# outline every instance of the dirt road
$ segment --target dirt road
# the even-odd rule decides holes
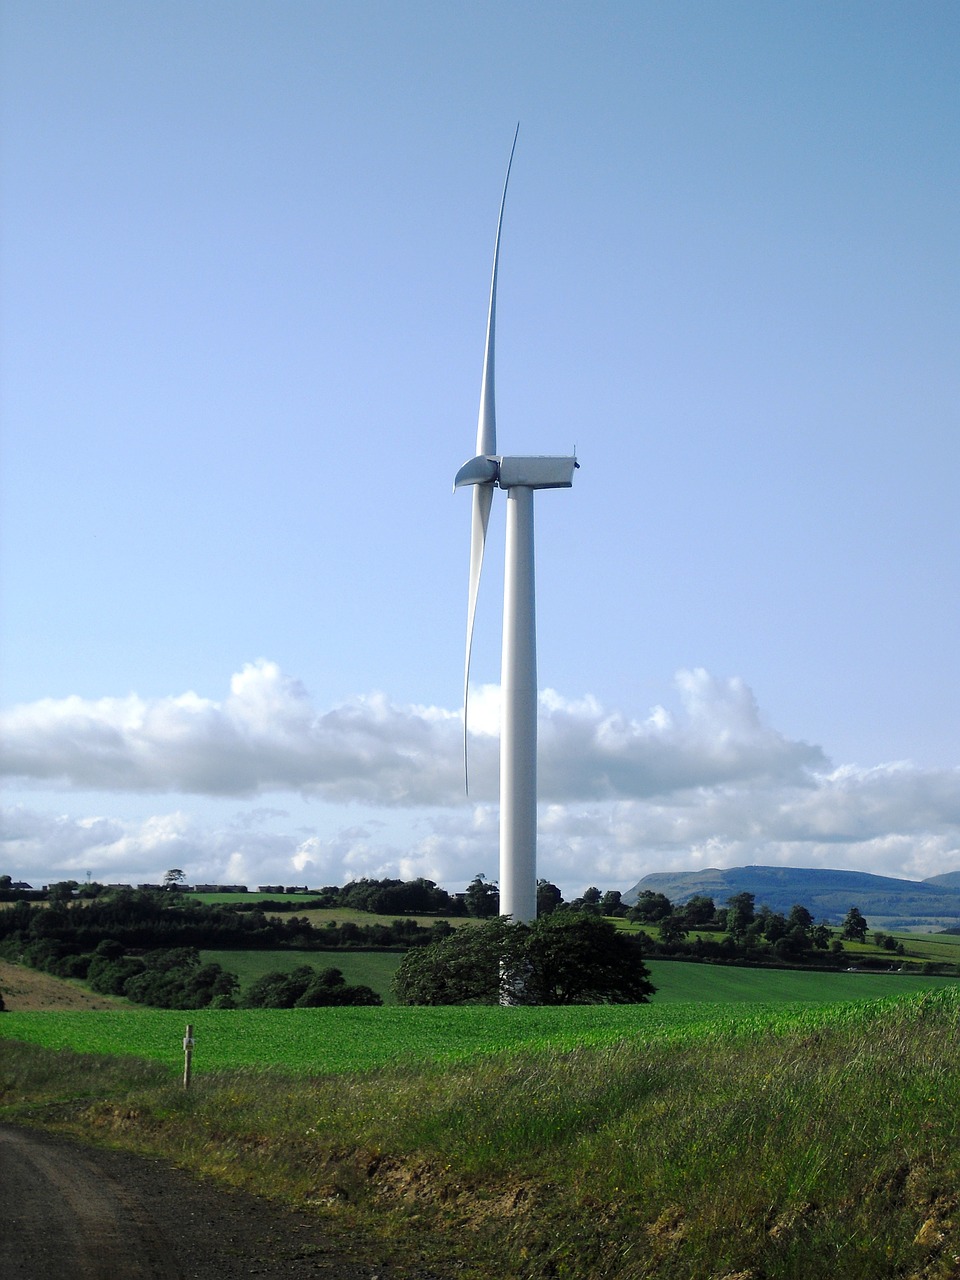
[[[38,1131],[0,1126],[0,1275],[6,1280],[235,1280],[249,1276],[279,1280],[399,1280],[390,1269],[359,1258],[343,1257],[341,1241],[335,1248],[325,1241],[322,1222],[305,1214],[285,1210],[251,1196],[199,1182],[162,1161],[88,1147]]]

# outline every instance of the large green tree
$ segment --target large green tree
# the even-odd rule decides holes
[[[647,1002],[654,989],[637,940],[596,915],[562,908],[526,926],[498,918],[481,925],[462,927],[442,941],[407,952],[394,978],[394,990],[399,1003],[437,1005],[473,1003],[497,1004],[503,994],[512,1004],[541,1005]]]
[[[852,940],[861,942],[865,941],[868,925],[867,921],[856,906],[852,906],[849,910],[844,919],[842,927],[842,937],[847,940]]]
[[[468,913],[472,916],[480,918],[490,918],[496,916],[499,910],[499,891],[497,885],[486,881],[483,873],[478,873],[468,886],[464,896]]]

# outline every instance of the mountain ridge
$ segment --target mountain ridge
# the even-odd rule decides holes
[[[841,921],[850,907],[856,905],[869,921],[873,917],[886,928],[930,927],[943,928],[960,926],[960,870],[917,881],[850,870],[755,866],[712,868],[689,872],[649,873],[623,894],[623,901],[631,905],[642,891],[662,892],[679,906],[695,895],[712,896],[719,907],[736,893],[754,893],[757,907],[766,906],[775,911],[787,913],[794,904],[804,905],[817,919],[835,924]]]

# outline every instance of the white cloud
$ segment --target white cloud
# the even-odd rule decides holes
[[[312,794],[335,803],[357,802],[405,806],[454,804],[461,797],[461,713],[436,707],[398,706],[376,693],[324,712],[315,711],[302,684],[283,675],[274,663],[260,660],[232,677],[229,695],[220,703],[191,693],[149,701],[132,694],[124,698],[44,700],[14,708],[0,716],[4,774],[60,786],[122,791],[248,796],[286,790]],[[684,712],[679,720],[658,708],[642,723],[605,710],[592,698],[569,702],[549,690],[541,698],[540,794],[546,799],[640,797],[749,778],[801,778],[808,769],[826,763],[819,748],[792,742],[762,724],[751,692],[740,680],[718,681],[699,670],[677,676]],[[496,691],[485,687],[471,708],[471,774],[476,797],[495,799],[498,703]]]
[[[472,799],[462,794],[460,714],[436,707],[399,707],[377,694],[319,713],[301,684],[261,661],[233,676],[228,695],[219,703],[191,693],[166,699],[46,700],[14,709],[3,717],[7,773],[56,794],[59,808],[70,811],[70,789],[96,788],[117,796],[108,807],[128,816],[52,815],[22,807],[10,810],[0,866],[19,878],[79,878],[90,868],[98,879],[155,879],[171,866],[183,867],[196,880],[324,884],[365,876],[427,877],[460,888],[479,870],[495,878],[497,856],[496,759],[497,690],[482,689],[471,737]],[[590,883],[627,888],[648,871],[750,864],[844,867],[917,879],[960,867],[960,769],[921,770],[905,763],[833,767],[819,747],[790,740],[764,723],[750,689],[739,679],[721,681],[700,670],[679,673],[680,712],[656,708],[644,719],[631,719],[586,697],[572,702],[549,690],[541,698],[540,870],[571,896]],[[191,817],[189,795],[256,797],[282,791],[324,802],[295,821],[286,807],[255,803],[214,821]],[[174,810],[132,817],[123,796],[179,793]]]

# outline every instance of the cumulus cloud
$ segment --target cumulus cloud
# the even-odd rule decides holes
[[[168,698],[47,699],[13,708],[0,717],[4,774],[61,786],[102,790],[248,796],[291,789],[336,803],[355,801],[388,806],[449,805],[461,798],[461,712],[434,707],[398,706],[376,693],[319,713],[303,687],[270,662],[259,661],[232,677],[229,694],[219,703],[191,692]],[[591,698],[571,702],[548,690],[541,698],[540,793],[546,799],[600,799],[648,796],[751,778],[801,779],[809,769],[826,764],[820,748],[790,741],[763,724],[750,689],[740,680],[719,681],[700,670],[678,674],[683,713],[679,718],[658,707],[642,722],[606,710]],[[482,688],[471,710],[471,768],[476,796],[491,799],[496,795],[498,690]]]
[[[381,804],[420,804],[453,794],[458,776],[457,738],[460,713],[415,707],[396,708],[375,694],[318,714],[301,683],[285,676],[273,662],[258,661],[232,677],[229,694],[219,702],[192,693],[147,701],[133,694],[123,698],[43,700],[13,708],[0,717],[4,774],[63,786],[103,790],[245,796],[285,790],[317,794],[330,801],[371,801]]]
[[[496,760],[499,700],[496,688],[482,688],[471,711],[471,799],[462,796],[461,713],[434,707],[399,706],[376,694],[319,712],[301,684],[262,661],[233,676],[228,695],[218,702],[190,693],[165,699],[46,700],[13,709],[3,717],[6,774],[57,794],[60,807],[70,811],[70,789],[114,792],[122,813],[125,794],[180,793],[176,807],[136,819],[76,812],[50,815],[24,807],[10,811],[1,853],[3,870],[20,877],[80,878],[88,868],[100,879],[155,879],[171,866],[184,867],[195,880],[325,884],[366,876],[425,877],[460,888],[478,871],[497,876]],[[960,769],[918,769],[906,763],[834,767],[818,746],[791,740],[766,724],[747,685],[696,670],[677,675],[678,712],[658,708],[634,720],[587,697],[572,701],[548,690],[541,696],[539,868],[571,897],[590,883],[626,889],[649,871],[749,864],[843,867],[918,879],[960,867]],[[237,811],[220,823],[202,823],[190,814],[189,795],[238,797]],[[305,827],[289,818],[282,792],[322,801]],[[272,792],[279,806],[260,800]]]

